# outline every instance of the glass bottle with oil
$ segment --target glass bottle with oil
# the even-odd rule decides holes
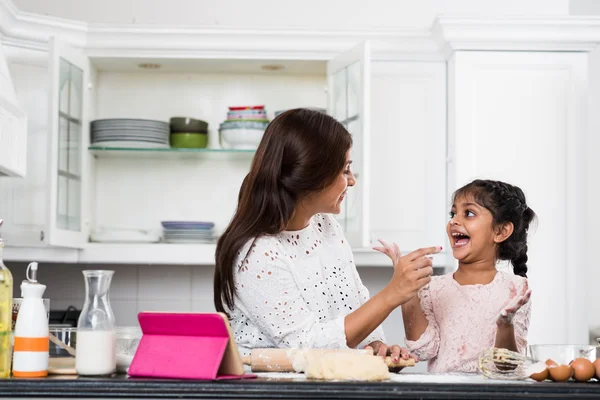
[[[13,286],[13,278],[11,273],[3,262],[3,251],[4,243],[0,235],[0,378],[9,378],[11,373],[12,347],[11,341],[12,327],[12,308]],[[0,219],[0,228],[4,220]]]

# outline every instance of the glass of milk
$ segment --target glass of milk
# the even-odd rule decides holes
[[[109,290],[114,271],[108,270],[83,270],[83,274],[85,279],[86,295],[85,303],[79,318],[77,328],[76,365],[76,372],[80,375],[88,376],[111,375],[116,371],[116,331],[115,318],[109,300]]]

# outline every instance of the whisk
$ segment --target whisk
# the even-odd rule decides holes
[[[490,348],[483,352],[479,359],[479,368],[481,373],[486,377],[494,379],[517,380],[525,379],[529,377],[533,371],[530,367],[536,363],[527,357],[519,353],[505,349],[499,348]]]

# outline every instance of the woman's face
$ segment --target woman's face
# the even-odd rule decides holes
[[[311,210],[313,214],[320,213],[326,213],[339,214],[341,211],[341,205],[346,195],[348,188],[354,186],[356,182],[351,167],[350,150],[346,154],[346,160],[344,168],[336,178],[333,183],[321,191],[307,195],[302,202],[302,206],[307,209]]]

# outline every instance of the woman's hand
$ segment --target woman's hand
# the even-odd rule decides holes
[[[531,290],[528,289],[528,283],[526,280],[520,294],[517,295],[517,290],[513,282],[510,283],[510,292],[509,297],[502,308],[497,320],[497,324],[500,328],[511,324],[515,314],[519,309],[529,301],[531,294]]]
[[[432,259],[428,255],[439,253],[442,248],[438,247],[421,248],[402,257],[398,244],[394,243],[391,245],[380,239],[378,240],[383,245],[372,248],[387,255],[392,261],[394,268],[394,274],[389,284],[384,290],[388,289],[390,300],[394,308],[407,302],[417,294],[418,290],[429,283],[433,274]]]
[[[398,362],[400,358],[406,360],[412,357],[417,363],[417,360],[414,356],[410,355],[409,351],[405,348],[395,345],[390,346],[380,341],[374,341],[365,346],[365,349],[368,349],[372,351],[374,355],[378,355],[384,357],[390,356],[393,362]],[[396,367],[389,370],[393,372],[398,372],[404,368],[402,367]]]

